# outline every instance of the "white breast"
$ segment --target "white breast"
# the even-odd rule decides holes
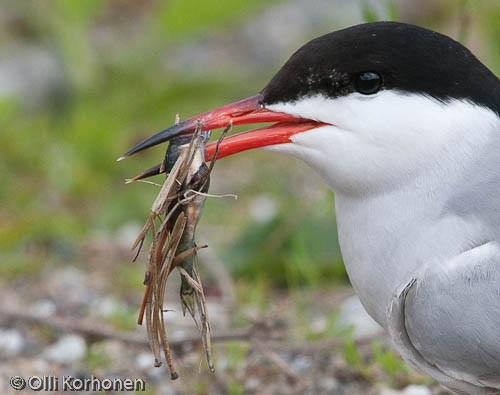
[[[439,261],[459,253],[485,237],[498,239],[498,227],[500,223],[500,201],[492,198],[500,195],[500,117],[490,110],[465,101],[454,100],[446,103],[421,95],[382,91],[376,95],[366,96],[356,94],[334,99],[317,96],[291,103],[273,105],[271,109],[333,124],[292,136],[293,143],[267,147],[271,150],[287,153],[302,159],[318,172],[328,186],[336,192],[336,209],[341,249],[351,281],[366,309],[384,327],[385,313],[392,294],[424,262]]]

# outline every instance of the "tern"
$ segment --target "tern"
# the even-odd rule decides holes
[[[266,122],[275,124],[228,137],[222,142],[217,159],[253,148],[264,147],[269,150],[289,154],[306,162],[334,192],[339,241],[349,278],[365,309],[389,334],[396,348],[408,364],[460,394],[500,394],[500,80],[465,47],[447,36],[413,25],[391,22],[377,22],[354,26],[318,37],[297,50],[261,92],[254,96],[193,117],[170,127],[138,144],[120,159],[179,135],[193,133],[198,122],[207,130],[225,127],[230,121],[233,125]],[[206,160],[213,159],[215,143],[207,145]],[[161,172],[159,165],[145,173],[143,177]]]

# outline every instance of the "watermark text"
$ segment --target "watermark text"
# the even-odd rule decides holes
[[[93,376],[86,378],[82,378],[69,376],[42,375],[44,376],[30,376],[26,378],[19,376],[14,376],[10,378],[9,384],[13,389],[18,390],[29,389],[33,391],[99,391],[112,391],[116,392],[131,391],[145,391],[145,380],[138,378],[100,378]]]

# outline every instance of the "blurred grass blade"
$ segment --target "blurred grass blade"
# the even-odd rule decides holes
[[[361,6],[362,21],[367,22],[367,23],[372,22],[378,21],[379,19],[374,7],[369,4],[365,1]]]
[[[386,4],[386,6],[387,20],[392,21],[398,21],[399,19],[399,15],[397,6],[394,0],[389,0]]]

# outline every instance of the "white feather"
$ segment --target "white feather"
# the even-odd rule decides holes
[[[357,93],[333,99],[318,95],[290,103],[273,104],[269,109],[332,124],[292,136],[292,143],[265,147],[269,150],[287,153],[302,159],[316,170],[328,186],[336,192],[336,210],[340,243],[345,264],[352,283],[366,309],[382,326],[386,327],[386,311],[397,288],[406,283],[423,262],[442,262],[485,240],[500,240],[499,231],[491,224],[500,222],[500,218],[492,218],[491,208],[480,202],[477,194],[484,192],[484,183],[489,186],[488,194],[500,197],[500,118],[493,111],[464,100],[454,100],[444,103],[423,95],[391,91],[383,91],[368,97]]]

